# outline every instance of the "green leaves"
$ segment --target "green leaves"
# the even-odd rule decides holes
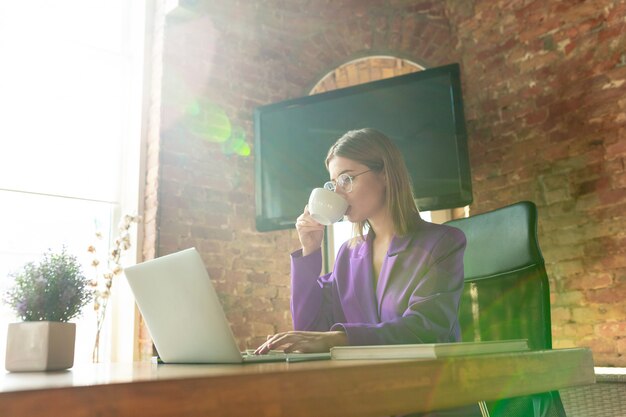
[[[78,315],[84,306],[91,301],[93,294],[85,277],[82,273],[80,265],[75,256],[68,254],[64,247],[60,253],[46,252],[39,263],[32,262],[25,265],[22,270],[11,275],[14,279],[14,284],[5,295],[5,300],[24,321],[54,321],[67,322]]]

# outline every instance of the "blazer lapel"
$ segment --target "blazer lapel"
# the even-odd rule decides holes
[[[354,257],[350,259],[352,274],[355,278],[354,287],[354,292],[363,313],[364,319],[369,323],[379,323],[378,308],[374,285],[374,280],[372,263],[371,240],[369,234],[364,243]]]
[[[382,299],[384,295],[392,276],[392,273],[400,253],[406,250],[413,238],[412,234],[400,237],[394,236],[390,245],[382,266],[378,284],[376,290],[376,296],[377,314],[380,318],[382,311],[381,313]]]

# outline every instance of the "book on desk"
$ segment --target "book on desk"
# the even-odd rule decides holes
[[[517,339],[513,340],[509,340],[478,342],[464,342],[420,344],[379,345],[363,346],[340,346],[331,348],[331,358],[337,360],[389,359],[432,359],[451,356],[476,355],[483,354],[525,351],[529,350],[528,343],[526,339]]]

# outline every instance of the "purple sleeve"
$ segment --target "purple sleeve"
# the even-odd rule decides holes
[[[328,331],[333,323],[332,304],[332,273],[320,277],[322,266],[321,249],[302,257],[302,249],[291,254],[291,308],[294,330],[321,331]]]
[[[460,334],[458,322],[458,310],[464,280],[463,258],[466,242],[464,234],[457,229],[448,230],[434,247],[430,255],[425,274],[415,274],[421,277],[409,299],[408,307],[401,316],[390,320],[375,324],[335,323],[330,330],[342,330],[346,332],[350,345],[370,345],[416,343],[430,343],[460,341]]]

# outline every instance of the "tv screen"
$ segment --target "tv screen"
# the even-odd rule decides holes
[[[295,220],[302,212],[312,188],[321,187],[329,178],[324,163],[328,148],[347,131],[368,127],[378,129],[394,141],[404,156],[412,181],[418,209],[425,211],[465,206],[473,202],[465,123],[463,111],[459,65],[452,64],[419,72],[259,107],[255,111],[256,226],[259,231],[270,231],[294,227]]]

